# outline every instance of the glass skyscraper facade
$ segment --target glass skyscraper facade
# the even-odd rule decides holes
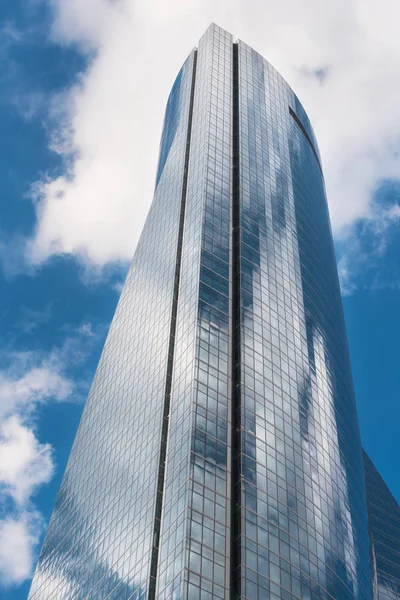
[[[374,597],[378,600],[400,600],[400,508],[372,462],[366,453],[364,453],[365,474],[371,539],[371,546],[374,569]]]
[[[64,476],[31,587],[30,599],[262,600],[372,600],[374,563],[368,519],[363,458],[342,306],[319,151],[308,117],[291,88],[262,56],[213,24],[187,59],[175,81],[167,104],[154,197],[104,348]]]

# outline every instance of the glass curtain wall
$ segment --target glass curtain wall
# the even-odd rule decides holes
[[[372,600],[372,581],[363,460],[344,321],[320,157],[309,119],[291,88],[264,58],[217,26],[211,24],[179,72],[168,101],[161,144],[154,199],[113,320],[68,463],[31,588],[30,600],[68,599],[177,600]]]

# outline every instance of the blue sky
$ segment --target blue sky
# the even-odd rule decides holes
[[[124,276],[151,199],[163,110],[172,80],[191,47],[212,19],[233,32],[266,55],[295,88],[312,118],[321,147],[334,230],[363,443],[399,502],[400,498],[399,456],[400,378],[398,367],[400,330],[400,189],[398,156],[400,85],[393,80],[400,56],[389,21],[379,23],[369,0],[356,16],[353,2],[337,2],[329,10],[329,27],[315,0],[305,0],[302,19],[297,18],[295,1],[283,1],[287,12],[268,1],[253,4],[259,18],[249,17],[241,0],[234,4],[190,1],[191,11],[183,11],[178,0],[170,1],[167,13],[161,1],[103,0],[9,0],[0,5],[0,173],[0,333],[0,534],[0,595],[5,598],[27,598],[30,575],[50,514],[87,393],[120,292]],[[343,34],[343,48],[334,50],[338,22]],[[385,41],[376,42],[375,31],[385,27]],[[282,42],[290,31],[293,45]],[[387,10],[397,10],[390,1]],[[325,72],[323,81],[315,74]]]

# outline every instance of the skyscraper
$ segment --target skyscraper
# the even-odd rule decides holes
[[[294,92],[272,66],[255,51],[213,24],[187,59],[175,81],[167,104],[154,197],[106,342],[70,456],[32,584],[29,599],[168,599],[371,600],[373,583],[363,459],[338,279],[319,151],[309,120]]]
[[[368,507],[374,572],[374,597],[378,600],[399,600],[400,596],[400,508],[367,454],[364,452],[365,473],[367,494],[367,503]]]

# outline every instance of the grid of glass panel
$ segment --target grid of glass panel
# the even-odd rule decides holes
[[[361,448],[337,274],[322,176],[313,134],[303,110],[287,84],[267,62],[251,48],[239,42],[240,229],[241,363],[241,399],[239,404],[242,446],[236,449],[240,462],[240,505],[236,511],[235,542],[240,551],[235,567],[236,597],[252,599],[369,599],[371,595],[369,548]]]
[[[133,260],[106,342],[68,463],[42,550],[29,596],[31,600],[92,599],[110,599],[147,598],[153,534],[160,447],[176,258],[180,216],[193,62],[193,53],[185,63],[170,96],[164,127],[169,142],[162,144],[160,160],[162,165],[152,206]]]
[[[258,600],[372,600],[372,579],[363,462],[341,301],[318,148],[308,118],[289,86],[261,56],[244,44],[233,45],[231,35],[212,24],[178,74],[167,105],[154,200],[112,324],[66,470],[31,589],[30,600],[154,598],[149,582],[153,548],[159,546],[155,595],[158,600]],[[172,363],[165,471],[160,458],[168,363]],[[175,336],[171,334],[171,318],[177,265],[180,272]],[[160,540],[154,538],[156,506],[162,501]],[[195,73],[191,131],[188,130],[193,73]],[[183,234],[181,259],[176,253]]]
[[[200,41],[198,50],[186,206],[181,280],[173,378],[161,549],[157,598],[184,598],[208,600],[228,597],[229,575],[229,501],[230,491],[228,447],[230,433],[228,404],[230,387],[229,364],[229,299],[231,115],[232,37],[218,27],[212,25]]]
[[[370,529],[373,546],[373,555],[375,571],[375,600],[400,600],[400,508],[367,454],[364,451],[364,459]]]

